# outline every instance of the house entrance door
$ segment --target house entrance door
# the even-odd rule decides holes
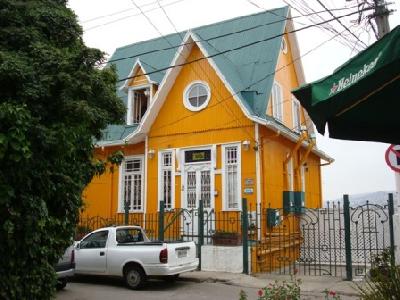
[[[183,207],[185,210],[183,217],[184,237],[188,240],[193,240],[197,241],[199,223],[198,225],[199,215],[199,201],[203,200],[204,216],[204,235],[207,236],[207,233],[212,231],[211,215],[214,211],[214,197],[213,193],[214,189],[214,181],[213,174],[210,163],[201,164],[185,165],[183,186],[184,196],[184,203]]]

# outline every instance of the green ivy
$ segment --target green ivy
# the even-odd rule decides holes
[[[53,266],[69,244],[75,228],[83,190],[95,174],[104,172],[106,163],[119,164],[121,153],[106,162],[94,163],[92,140],[101,136],[101,131],[107,124],[121,122],[125,108],[115,92],[117,77],[113,68],[98,69],[98,64],[104,60],[102,52],[85,46],[82,39],[82,29],[77,23],[75,14],[65,6],[67,1],[57,0],[27,1],[0,0],[0,193],[0,299],[49,299],[55,296],[55,275]]]

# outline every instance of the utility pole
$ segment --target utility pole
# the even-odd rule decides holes
[[[374,0],[375,6],[375,11],[372,17],[374,18],[377,26],[378,32],[377,40],[381,39],[385,35],[390,32],[390,28],[388,20],[388,17],[391,11],[387,9],[386,5],[385,0]],[[396,198],[393,205],[393,196],[388,195],[392,202],[392,209],[394,204],[395,208],[394,211],[392,211],[391,222],[395,222],[396,226],[396,233],[400,228],[400,214],[399,209],[400,205],[400,173],[394,172],[395,177],[396,189]],[[391,253],[391,261],[396,265],[400,265],[400,251],[396,250],[397,251]],[[400,242],[398,233],[395,236],[392,228],[391,234],[394,234],[394,240],[390,240],[395,249],[400,247]]]
[[[390,32],[390,28],[389,24],[388,17],[391,11],[387,9],[386,5],[385,0],[374,0],[375,6],[375,11],[373,15],[373,17],[377,26],[378,30],[378,34],[377,38],[380,39],[385,35]]]

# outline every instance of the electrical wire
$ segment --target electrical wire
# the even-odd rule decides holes
[[[321,19],[323,22],[324,18],[323,17],[317,14],[315,15],[311,15],[309,11],[314,12],[316,11],[308,5],[305,1],[299,0],[302,2],[298,2],[295,0],[290,0],[290,4],[288,0],[283,0],[285,3],[291,7],[301,15],[308,18],[313,24],[317,24]],[[337,41],[343,45],[351,49],[354,47],[354,42],[349,40],[344,34],[343,35],[339,35]],[[332,25],[327,23],[318,28],[323,31],[329,32],[331,34],[337,34],[338,32]],[[354,8],[359,6],[351,6],[353,7],[348,7],[350,8]],[[293,3],[297,3],[295,4],[299,7],[297,8]],[[363,49],[358,50],[359,51]]]
[[[277,69],[273,72],[269,73],[257,80],[250,84],[246,87],[238,91],[236,91],[231,95],[223,99],[219,102],[214,104],[209,105],[205,108],[202,110],[206,110],[214,107],[221,104],[221,103],[230,99],[234,99],[232,98],[243,90],[249,89],[253,86],[267,79],[268,77],[273,76],[278,72],[293,64],[297,61],[313,52],[314,51],[321,47],[335,38],[337,36],[334,36],[320,43],[303,54],[298,57],[294,59],[289,63]],[[182,117],[164,125],[154,128],[154,130],[158,130],[176,124],[181,121],[190,117],[192,117],[192,115],[187,115]],[[339,34],[341,34],[340,31]]]
[[[158,28],[151,20],[141,9],[141,8],[137,6],[134,0],[131,0],[134,5],[138,8],[151,25],[159,34],[166,42],[172,46],[170,42],[160,31]],[[160,3],[161,2],[157,1],[158,5],[163,12],[167,19],[174,29],[177,34],[180,35],[180,36],[183,41],[183,37],[181,35],[178,31],[174,23],[173,23],[171,19],[168,15],[166,11]],[[230,115],[234,118],[236,118],[236,116],[229,106],[225,105],[223,106]],[[209,79],[208,75],[200,65],[200,67],[202,70],[204,74],[209,80],[209,82],[213,85],[214,85],[213,81]],[[193,65],[189,65],[189,66],[192,70],[192,71],[198,75],[196,69],[191,66]],[[246,129],[244,128],[243,128],[246,134],[252,139],[253,139],[252,135],[248,133]],[[240,121],[238,118],[237,120],[240,125]],[[219,93],[218,89],[214,89],[218,92]],[[178,54],[181,55],[181,53]]]
[[[81,21],[82,25],[83,24],[95,21],[101,19],[111,17],[120,14],[125,13],[132,10],[135,10],[135,8],[130,8],[132,7],[121,10],[108,14],[95,17],[85,20]],[[141,9],[142,8],[149,6],[153,6],[152,5],[157,3],[157,1],[155,1],[141,5]],[[159,0],[162,1],[164,0]]]
[[[153,71],[142,74],[143,75],[149,75],[160,72],[168,70],[174,68],[179,67],[206,59],[211,58],[228,53],[234,51],[240,50],[256,44],[268,41],[273,39],[278,38],[286,34],[286,33],[281,33],[283,34],[278,34],[264,39],[258,40],[233,48],[232,48],[206,56],[183,63],[158,69]],[[312,24],[301,28],[288,31],[287,34],[293,33],[301,31],[317,26]],[[116,82],[122,82],[139,76],[135,75],[133,76],[129,76],[119,80]],[[336,20],[333,18],[319,23],[318,25],[330,22]],[[356,14],[357,12],[353,12],[348,14],[337,17],[340,18]]]
[[[279,20],[266,23],[249,27],[247,28],[236,31],[229,32],[224,34],[218,35],[205,39],[200,39],[200,41],[206,41],[206,42],[225,37],[236,34],[238,34],[266,26],[275,24],[287,20],[292,20],[294,19],[303,17],[302,14],[301,16],[288,17],[288,18],[284,17],[283,18]],[[182,46],[186,46],[188,44],[192,44],[190,43],[183,43],[176,45],[175,45],[168,47],[157,49],[155,49],[135,54],[135,55],[128,56],[110,60],[106,62],[102,64],[106,64],[123,60],[128,59],[130,59],[157,52],[170,50],[178,48]],[[323,13],[326,11],[321,11],[317,12],[314,12],[309,15],[311,15],[320,14],[318,13]],[[339,8],[335,10],[344,10],[340,8]],[[280,17],[282,17],[276,14],[274,14]],[[272,11],[267,11],[270,12]]]
[[[358,42],[362,43],[366,48],[367,46],[364,42],[360,40],[358,36],[357,36],[352,32],[351,32],[347,26],[343,24],[343,23],[340,19],[336,19],[337,22],[344,28],[354,37],[356,38]],[[332,17],[336,18],[336,17],[330,9],[320,0],[316,0],[323,8],[327,10],[327,11]]]
[[[130,15],[119,18],[105,23],[100,24],[84,29],[84,32],[86,32],[108,25],[124,20],[133,17],[142,15],[140,14],[142,13],[138,13],[136,14]],[[170,6],[184,1],[186,0],[176,0],[165,5],[166,6]],[[147,9],[149,10],[145,11],[146,13],[149,12],[156,10],[158,10],[158,8],[153,8],[151,9]]]

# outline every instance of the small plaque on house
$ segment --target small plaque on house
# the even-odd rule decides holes
[[[211,150],[209,149],[205,150],[191,150],[185,151],[185,163],[204,162],[211,161]]]
[[[254,185],[254,181],[253,178],[246,178],[245,181],[245,185]]]
[[[254,190],[253,188],[245,188],[243,192],[244,192],[244,194],[248,195],[253,194]]]

